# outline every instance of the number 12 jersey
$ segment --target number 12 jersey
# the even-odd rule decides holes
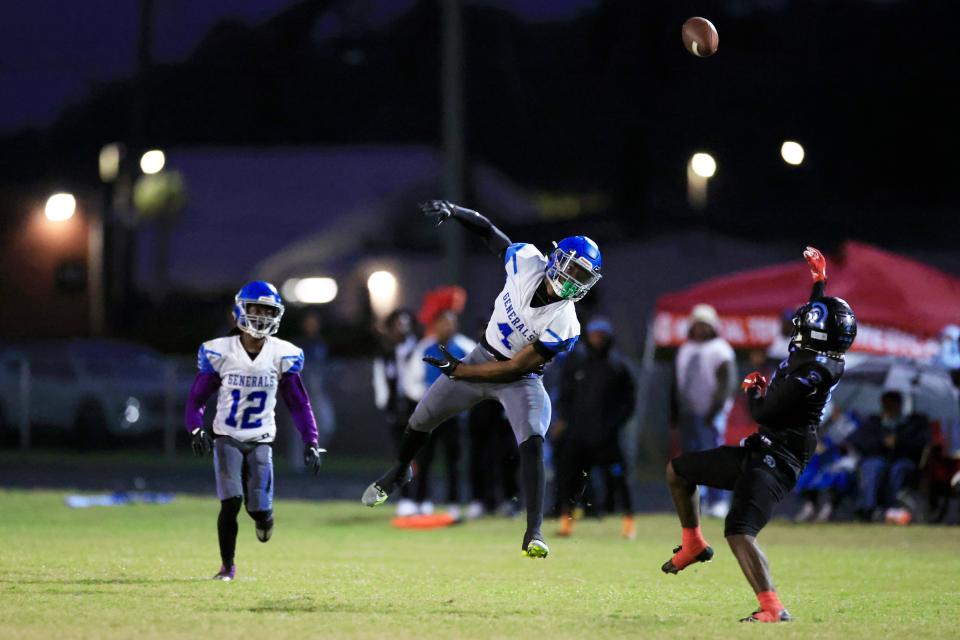
[[[198,368],[203,373],[216,373],[220,378],[216,413],[213,423],[214,434],[229,436],[241,442],[272,442],[276,434],[275,408],[278,386],[283,374],[296,374],[302,371],[304,360],[303,351],[291,343],[274,337],[267,337],[260,353],[253,358],[244,350],[239,334],[205,341],[198,351]]]

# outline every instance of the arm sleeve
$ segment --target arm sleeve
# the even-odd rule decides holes
[[[299,373],[287,373],[282,377],[279,387],[280,393],[289,410],[294,424],[300,434],[304,444],[309,445],[318,441],[318,431],[310,400]]]
[[[188,433],[198,428],[203,428],[204,424],[203,416],[205,404],[212,395],[220,386],[221,380],[218,374],[214,372],[201,370],[197,375],[190,389],[185,410],[185,425]]]
[[[811,302],[824,297],[825,293],[825,281],[817,281],[819,282],[814,282],[810,297]]]
[[[510,239],[486,217],[472,210],[453,205],[453,217],[463,226],[476,235],[480,237],[489,249],[496,255],[502,258],[507,249],[511,244]]]

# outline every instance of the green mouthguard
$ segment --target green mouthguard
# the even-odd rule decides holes
[[[569,299],[576,296],[579,292],[580,287],[575,283],[569,280],[567,280],[562,286],[559,292],[560,297],[565,299]]]

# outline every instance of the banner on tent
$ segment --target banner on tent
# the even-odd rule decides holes
[[[858,334],[852,350],[866,353],[894,355],[924,360],[929,359],[939,352],[940,346],[937,340],[918,336],[895,329],[879,327],[859,323]],[[720,334],[735,348],[765,348],[780,336],[781,320],[778,316],[756,315],[740,316],[722,316],[720,322]],[[655,340],[658,347],[680,346],[686,338],[689,326],[687,315],[660,310],[655,316],[654,329]]]

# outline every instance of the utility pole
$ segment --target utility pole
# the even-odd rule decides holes
[[[442,98],[444,163],[443,174],[443,197],[457,203],[464,203],[466,174],[464,92],[463,83],[464,60],[463,37],[462,0],[440,0],[442,13],[442,32],[441,76]],[[463,229],[458,224],[444,225],[444,252],[448,281],[452,284],[463,284],[465,246]]]

